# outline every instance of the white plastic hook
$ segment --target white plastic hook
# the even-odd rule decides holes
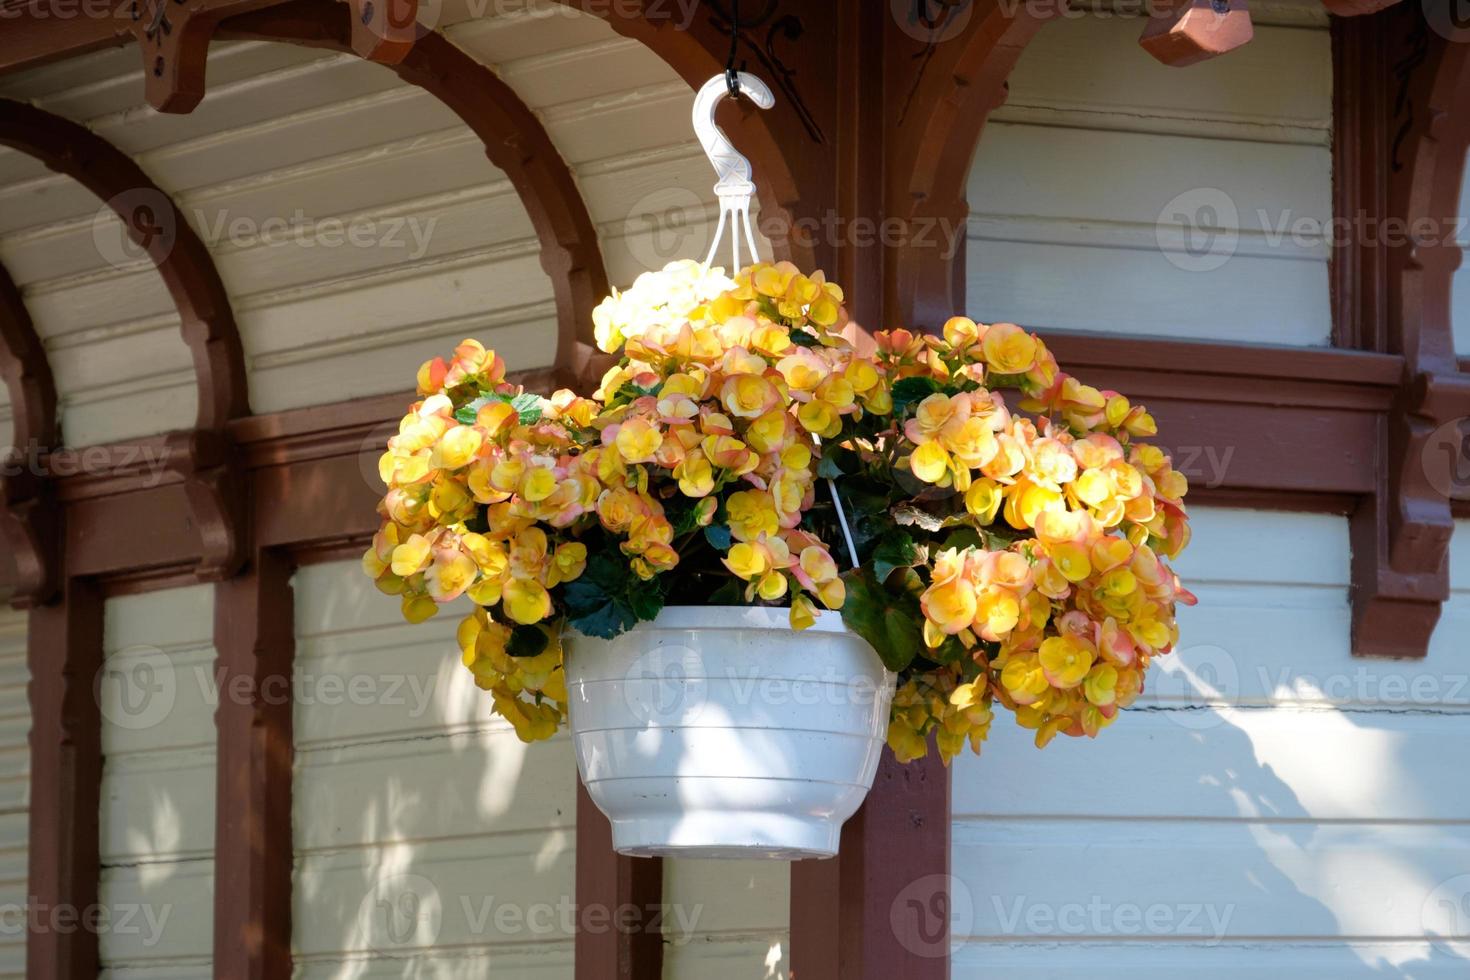
[[[713,262],[728,223],[732,240],[732,274],[741,267],[741,237],[742,231],[753,261],[757,251],[750,215],[750,204],[755,191],[752,165],[734,146],[715,121],[715,111],[719,103],[730,94],[727,76],[722,73],[710,79],[697,93],[693,110],[693,128],[719,178],[714,188],[720,202],[719,220],[705,265]],[[775,102],[774,95],[766,84],[754,75],[739,71],[736,75],[740,92],[761,109],[771,109]]]

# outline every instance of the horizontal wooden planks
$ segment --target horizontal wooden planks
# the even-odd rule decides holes
[[[463,610],[449,609],[425,627],[411,628],[401,623],[396,602],[379,594],[354,561],[307,566],[294,579],[297,606],[295,832],[295,959],[300,975],[315,977],[365,968],[375,956],[490,969],[498,976],[537,978],[571,969],[572,932],[563,925],[574,900],[575,767],[566,737],[529,746],[520,742],[460,664],[453,631]]]
[[[101,902],[117,914],[132,913],[129,928],[117,927],[100,935],[103,972],[110,977],[157,970],[185,976],[210,975],[214,874],[215,731],[213,721],[213,589],[208,585],[107,599],[104,610],[104,663],[99,692],[102,713]]]
[[[1016,970],[1048,976],[1084,961],[1100,976],[1156,976],[1189,961],[1220,970],[1283,969],[1290,962],[1306,976],[1367,976],[1401,965],[1427,977],[1447,976],[1466,951],[1425,937],[1456,936],[1457,924],[1438,903],[1470,876],[1470,821],[1459,761],[1470,748],[1470,679],[1461,642],[1470,608],[1470,522],[1460,522],[1452,555],[1453,596],[1427,659],[1411,662],[1353,660],[1348,653],[1347,520],[1331,516],[1195,508],[1195,541],[1177,567],[1201,603],[1180,613],[1182,645],[1158,662],[1145,695],[1094,742],[1063,739],[1037,752],[1028,733],[1001,716],[981,757],[957,760],[954,783],[954,874],[964,886],[956,906],[954,975],[975,977]]]
[[[1008,103],[996,113],[981,140],[970,176],[967,263],[968,312],[981,318],[1072,330],[1308,345],[1326,345],[1331,327],[1327,285],[1328,227],[1332,217],[1329,132],[1331,114],[1330,43],[1326,30],[1266,26],[1240,56],[1179,73],[1137,55],[1138,20],[1115,17],[1066,17],[1037,35],[1010,78]]]

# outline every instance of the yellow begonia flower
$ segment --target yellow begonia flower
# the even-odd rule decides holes
[[[578,578],[586,568],[588,552],[585,544],[578,542],[570,542],[559,545],[548,568],[547,587],[554,587],[563,582],[572,581]]]
[[[391,567],[394,574],[406,578],[424,569],[430,560],[432,544],[427,538],[419,534],[414,534],[406,541],[394,548]]]
[[[798,631],[807,629],[815,624],[817,610],[809,597],[797,595],[793,600],[790,608],[789,619],[791,628]]]
[[[552,606],[550,594],[538,581],[516,577],[506,582],[503,588],[502,604],[506,615],[519,624],[526,625],[538,623],[550,614]]]
[[[680,490],[685,495],[692,498],[706,497],[714,490],[715,484],[714,470],[709,461],[702,452],[696,451],[686,456],[673,470],[673,474],[678,481]]]
[[[982,524],[990,524],[995,518],[1004,499],[1000,485],[988,477],[973,481],[965,495],[965,505],[968,512],[978,518]]]
[[[446,548],[438,551],[425,575],[425,583],[432,598],[438,602],[449,602],[463,594],[479,573],[473,558],[459,550]]]
[[[752,419],[760,417],[778,405],[782,397],[776,387],[767,378],[754,374],[740,374],[726,379],[721,391],[721,401],[726,410],[735,418]]]
[[[763,535],[775,535],[780,527],[779,518],[772,497],[766,492],[751,490],[732,493],[725,504],[732,534],[742,542],[754,541]]]
[[[1049,682],[1052,686],[1061,689],[1076,687],[1087,675],[1095,659],[1095,653],[1090,644],[1074,634],[1047,638],[1040,646],[1039,660]]]
[[[986,330],[982,344],[985,359],[992,370],[998,374],[1005,375],[1023,374],[1035,364],[1038,346],[1036,339],[1014,324],[1000,323],[991,326]]]
[[[483,436],[480,430],[473,426],[457,425],[446,431],[438,441],[434,449],[430,464],[434,468],[458,469],[467,465],[475,457],[483,443]]]
[[[733,573],[742,579],[748,581],[764,574],[770,567],[769,555],[761,545],[745,542],[738,542],[733,544],[726,556],[721,561]]]
[[[635,417],[628,420],[620,426],[615,438],[615,444],[623,460],[630,464],[644,463],[652,461],[663,440],[662,434],[657,427],[645,419]]]
[[[939,442],[926,442],[915,449],[910,459],[910,467],[915,477],[930,484],[941,484],[950,473],[952,462],[949,454]]]

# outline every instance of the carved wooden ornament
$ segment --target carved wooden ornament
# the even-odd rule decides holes
[[[148,103],[160,112],[187,113],[193,110],[203,98],[209,41],[216,19],[208,13],[206,0],[129,0],[128,10],[132,32],[140,47],[144,63],[145,91]]]

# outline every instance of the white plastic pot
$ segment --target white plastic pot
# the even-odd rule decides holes
[[[845,627],[838,613],[822,612],[813,627],[800,632],[790,629],[787,609],[746,607],[670,607],[657,618],[608,641],[571,633],[564,638],[571,727],[578,767],[592,799],[611,821],[615,849],[633,856],[828,858],[837,852],[841,824],[855,812],[872,785],[885,736],[895,681],[868,643]]]

